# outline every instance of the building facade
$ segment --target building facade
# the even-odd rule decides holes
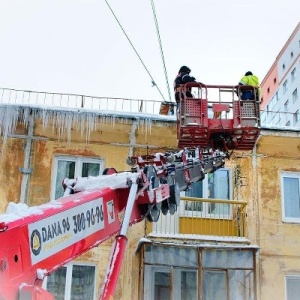
[[[262,97],[261,108],[263,111],[261,115],[261,122],[263,126],[275,126],[288,128],[300,128],[300,113],[299,109],[300,105],[300,99],[299,95],[300,91],[300,24],[299,22],[295,29],[278,55],[275,61],[262,82]]]
[[[182,192],[180,204],[175,214],[161,215],[157,223],[145,221],[130,228],[126,253],[114,298],[122,300],[163,299],[177,300],[182,299],[267,300],[276,299],[297,300],[300,294],[300,205],[300,166],[299,159],[300,151],[299,132],[281,129],[262,129],[258,142],[252,151],[235,151],[226,162],[225,167],[207,175],[204,180],[193,184],[188,191]],[[120,113],[82,108],[82,103],[88,100],[80,97],[79,108],[68,109],[25,104],[3,103],[0,107],[1,148],[0,189],[0,210],[4,213],[9,202],[22,203],[33,206],[48,202],[62,196],[61,180],[65,177],[90,176],[99,176],[106,167],[113,167],[120,171],[129,170],[126,161],[127,156],[161,152],[177,149],[175,116],[161,116],[157,113],[141,113],[146,104],[138,103],[138,113]],[[44,287],[55,295],[56,299],[98,299],[105,275],[112,242],[112,238],[60,269],[44,280]]]

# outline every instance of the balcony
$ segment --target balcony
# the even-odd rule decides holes
[[[169,214],[165,215],[161,215],[157,223],[153,223],[149,227],[149,236],[154,237],[172,238],[177,239],[215,240],[227,242],[233,239],[245,242],[246,240],[246,215],[247,217],[246,209],[247,201],[202,198],[186,197],[181,197],[180,205],[176,213],[172,216]]]

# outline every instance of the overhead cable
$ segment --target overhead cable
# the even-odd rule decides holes
[[[165,74],[166,84],[169,96],[169,100],[171,101],[171,95],[169,83],[168,78],[167,71],[165,63],[164,53],[163,52],[162,43],[160,35],[158,22],[157,19],[155,7],[154,2],[154,0],[151,0],[152,9],[153,13],[154,21],[156,26],[156,30],[159,43],[161,55],[162,60],[163,64],[164,72]]]
[[[155,82],[152,76],[146,66],[142,59],[138,53],[136,49],[132,43],[130,39],[126,33],[124,29],[120,23],[117,17],[111,7],[107,1],[108,0],[105,0],[106,3],[114,17],[120,27],[127,39],[133,49],[138,57],[140,61],[144,67],[149,76],[150,76],[151,80],[152,86],[155,86],[159,92],[165,102],[165,99],[161,91]]]

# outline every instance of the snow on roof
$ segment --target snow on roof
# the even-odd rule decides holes
[[[160,241],[151,239],[151,237],[157,237],[160,235],[151,235],[153,234],[149,235],[148,234],[148,238],[141,238],[137,247],[136,252],[140,252],[142,244],[148,243],[158,245],[169,245],[189,247],[199,247],[208,248],[212,247],[217,248],[235,248],[256,249],[260,248],[256,245],[252,245],[248,239],[241,237],[231,237],[213,236],[195,235],[179,234],[175,235],[169,234],[159,236],[165,238],[171,239],[169,238],[174,238],[174,240],[168,240]]]

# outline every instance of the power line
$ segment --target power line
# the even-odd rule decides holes
[[[157,85],[154,80],[152,76],[147,68],[145,64],[138,53],[136,49],[132,43],[130,39],[126,33],[124,29],[120,23],[117,17],[111,7],[107,1],[108,0],[105,0],[106,3],[114,17],[120,27],[127,39],[133,49],[138,57],[140,61],[144,67],[149,76],[150,76],[151,80],[152,86],[155,86],[159,92],[165,102],[165,99],[162,93]]]
[[[154,2],[154,0],[151,0],[152,9],[153,13],[154,21],[156,26],[156,30],[159,43],[162,60],[164,69],[165,76],[167,88],[169,96],[169,100],[171,101],[171,94],[170,89],[167,72],[166,68],[164,55],[162,45],[159,29],[158,21],[157,20],[155,7]]]

